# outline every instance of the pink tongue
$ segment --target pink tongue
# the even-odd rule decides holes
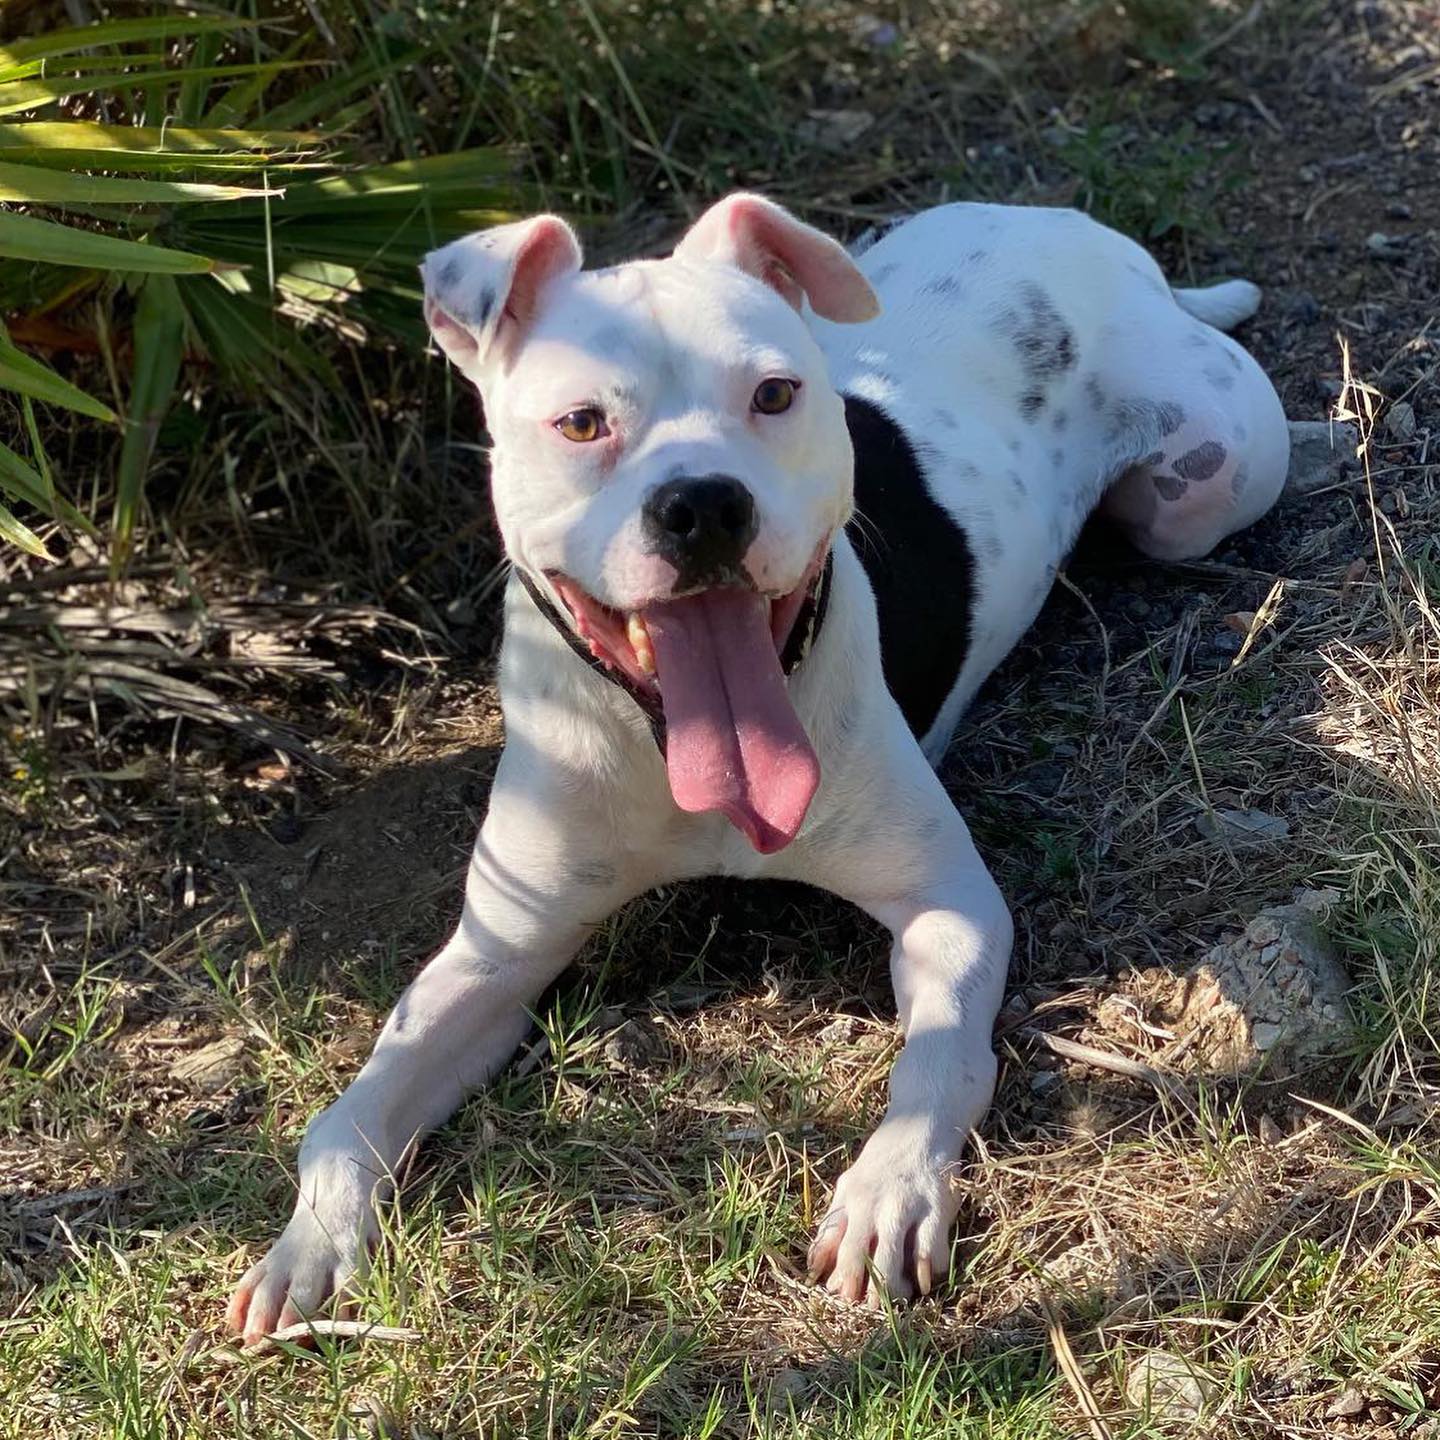
[[[666,750],[669,783],[677,806],[687,812],[720,811],[744,833],[757,851],[769,854],[794,840],[819,781],[819,762],[790,702],[770,626],[770,601],[740,588],[716,588],[688,598],[653,604],[642,612],[654,650],[667,731]]]

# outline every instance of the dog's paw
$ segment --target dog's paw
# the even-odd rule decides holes
[[[280,1238],[240,1281],[227,1309],[226,1324],[249,1345],[278,1329],[325,1312],[334,1300],[336,1314],[349,1313],[347,1293],[362,1273],[379,1231],[368,1197],[322,1195],[314,1207],[302,1200]]]
[[[888,1136],[884,1125],[871,1138],[852,1167],[841,1177],[829,1210],[809,1250],[808,1265],[811,1278],[832,1293],[852,1301],[879,1305],[882,1291],[897,1299],[926,1294],[946,1274],[949,1264],[949,1236],[959,1203],[948,1174],[955,1158],[905,1135]]]

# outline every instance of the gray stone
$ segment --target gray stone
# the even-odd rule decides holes
[[[1137,1410],[1154,1420],[1191,1420],[1198,1417],[1215,1388],[1213,1378],[1185,1357],[1162,1351],[1149,1351],[1141,1354],[1130,1364],[1125,1385],[1126,1400]]]
[[[1301,496],[1342,481],[1349,470],[1355,468],[1359,437],[1355,426],[1347,421],[1291,421],[1288,426],[1290,438],[1290,458],[1288,471],[1282,494],[1287,497]]]
[[[245,1040],[239,1036],[226,1036],[179,1057],[171,1067],[172,1077],[180,1083],[205,1093],[213,1093],[222,1089],[239,1075],[244,1065]]]

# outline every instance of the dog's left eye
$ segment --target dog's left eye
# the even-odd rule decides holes
[[[554,426],[566,439],[576,443],[589,443],[609,434],[602,412],[592,407],[585,407],[567,413],[554,422]]]
[[[756,412],[767,415],[776,415],[784,412],[792,406],[799,387],[799,382],[777,377],[764,380],[757,387],[752,398],[752,409]]]

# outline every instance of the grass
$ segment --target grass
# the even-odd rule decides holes
[[[0,854],[0,1437],[749,1435],[1017,1440],[1433,1435],[1440,1404],[1437,937],[1436,470],[1422,434],[1437,398],[1421,268],[1370,266],[1357,312],[1353,271],[1386,192],[1349,195],[1342,223],[1327,191],[1403,173],[1404,154],[1375,149],[1365,169],[1325,166],[1429,119],[1422,88],[1301,123],[1323,73],[1389,85],[1386,57],[1433,43],[1421,8],[1386,0],[1383,29],[1307,3],[1261,15],[1179,3],[920,7],[878,34],[858,7],[740,7],[712,0],[682,17],[617,6],[526,6],[451,33],[435,96],[388,87],[368,139],[403,155],[509,139],[530,145],[532,183],[581,216],[597,256],[661,246],[693,203],[735,182],[763,186],[842,233],[946,195],[1088,203],[1155,243],[1175,274],[1268,267],[1268,308],[1246,337],[1280,380],[1290,413],[1317,418],[1314,379],[1342,371],[1335,328],[1355,347],[1355,374],[1414,404],[1422,435],[1395,444],[1370,391],[1352,382],[1340,402],[1368,431],[1366,474],[1269,521],[1202,566],[1146,567],[1092,544],[1077,557],[1028,644],[986,687],[945,773],[1020,922],[996,1105],[966,1169],[955,1282],[931,1301],[878,1314],[847,1309],[804,1284],[803,1251],[835,1179],[882,1109],[896,1035],[883,937],[835,902],[797,889],[704,884],[652,895],[616,919],[540,1007],[531,1047],[409,1161],[359,1313],[416,1334],[238,1357],[217,1330],[226,1295],[290,1208],[294,1154],[307,1119],[352,1076],[415,962],[445,931],[500,739],[489,673],[498,554],[477,498],[474,421],[434,366],[379,342],[317,341],[346,390],[239,396],[193,366],[159,441],[129,576],[111,585],[101,544],[78,535],[60,574],[6,557]],[[1333,1063],[1296,1074],[1185,1074],[1176,1097],[1044,1050],[1027,1027],[1145,1061],[1160,1041],[1117,1017],[1150,972],[1181,971],[1231,928],[1302,883],[1339,889],[1329,935],[1354,975],[1353,1032]],[[90,517],[109,513],[114,450],[104,432],[36,407],[52,467]],[[1220,806],[1264,808],[1292,824],[1285,846],[1240,856],[1199,838],[1195,818]],[[873,112],[865,141],[837,154],[806,138],[810,110]],[[1134,1381],[1158,1355],[1183,1364],[1203,1403],[1198,1418]],[[1280,577],[1272,619],[1242,662],[1220,617],[1260,607]],[[1284,321],[1292,258],[1328,313],[1308,330]],[[389,49],[392,19],[356,8],[358,47]],[[1292,127],[1280,147],[1249,95]],[[1336,226],[1339,260],[1307,237]],[[1300,153],[1322,179],[1292,189]],[[1416,190],[1417,234],[1438,222]]]

